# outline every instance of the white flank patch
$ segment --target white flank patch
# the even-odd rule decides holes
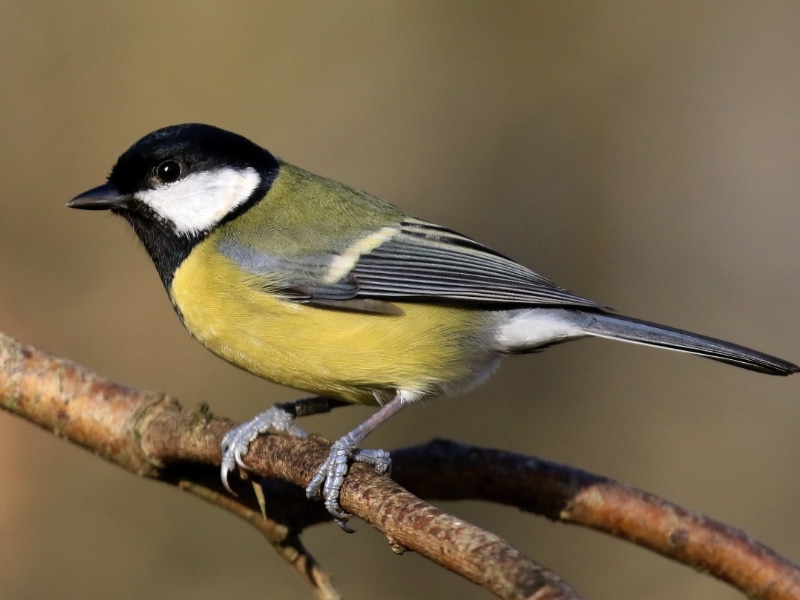
[[[502,351],[519,352],[588,335],[584,328],[572,318],[569,312],[562,309],[542,308],[532,308],[532,309],[513,311],[509,313],[510,318],[501,324],[496,332],[495,337],[497,348]]]
[[[219,222],[229,213],[247,200],[260,183],[260,176],[254,168],[239,170],[232,168],[223,168],[217,170],[193,173],[173,183],[164,185],[135,194],[135,198],[147,204],[165,219],[174,224],[177,234],[191,234],[207,230]]]
[[[399,233],[399,229],[390,227],[382,227],[381,229],[366,236],[355,243],[333,258],[324,279],[325,283],[334,283],[339,281],[351,271],[357,265],[358,261],[362,255],[367,254],[387,241]]]

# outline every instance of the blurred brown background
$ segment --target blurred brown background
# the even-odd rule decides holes
[[[103,181],[117,155],[140,136],[163,125],[189,121],[209,122],[247,135],[290,162],[354,185],[479,239],[571,289],[631,314],[722,337],[799,361],[800,225],[800,4],[774,1],[544,2],[44,2],[0,1],[0,330],[87,365],[119,381],[176,395],[188,406],[207,401],[215,411],[240,419],[299,393],[268,384],[222,363],[189,338],[175,317],[148,258],[122,220],[65,209],[70,197]],[[800,559],[799,381],[770,378],[687,356],[592,340],[558,347],[539,355],[511,359],[491,382],[465,397],[427,402],[404,413],[369,441],[388,449],[440,436],[537,455],[612,476],[740,527],[792,559]],[[165,486],[139,480],[6,414],[0,416],[0,598],[307,598],[306,588],[255,534],[237,521]],[[732,599],[740,596],[715,581],[616,540],[509,510],[474,502],[443,507],[499,534],[554,569],[592,599]],[[414,555],[395,556],[378,533],[358,523],[358,534],[347,537],[331,526],[310,531],[305,540],[348,598],[482,598],[486,595]],[[364,408],[306,422],[308,428],[336,437],[369,414]]]

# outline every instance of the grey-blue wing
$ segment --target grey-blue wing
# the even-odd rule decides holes
[[[375,247],[351,257],[354,263],[332,282],[330,275],[342,254],[284,257],[267,256],[260,249],[242,244],[240,240],[222,240],[218,249],[254,275],[263,274],[269,291],[282,293],[290,300],[332,308],[393,313],[392,309],[381,307],[390,303],[419,301],[455,304],[529,306],[540,305],[595,308],[605,308],[600,304],[567,291],[512,260],[469,238],[437,225],[413,219],[408,219],[396,226],[399,230]]]
[[[420,300],[456,303],[575,306],[602,308],[597,302],[581,297],[561,288],[525,267],[473,240],[450,230],[427,222],[409,219],[401,224],[401,232],[362,257],[348,276],[357,284],[359,296],[399,301]]]

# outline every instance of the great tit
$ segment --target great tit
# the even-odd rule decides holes
[[[370,432],[405,406],[423,398],[464,391],[490,376],[504,355],[535,352],[547,346],[590,335],[692,353],[762,373],[786,376],[800,369],[793,363],[735,344],[609,312],[605,306],[572,293],[480,243],[444,227],[412,217],[376,197],[286,163],[244,137],[206,124],[183,124],[160,129],[143,137],[120,156],[105,184],[78,195],[67,204],[73,208],[111,211],[129,222],[152,259],[177,314],[191,335],[220,357],[260,377],[340,402],[369,404],[381,407],[368,419],[336,442],[306,491],[310,498],[322,494],[330,514],[346,531],[349,514],[340,507],[338,498],[350,461],[364,462],[385,473],[390,465],[388,452],[357,448]],[[229,471],[240,465],[251,441],[269,429],[303,435],[290,411],[276,406],[230,432],[223,442],[222,478],[226,486]]]

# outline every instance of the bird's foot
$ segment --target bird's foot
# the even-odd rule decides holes
[[[230,430],[224,437],[221,444],[222,459],[221,466],[221,477],[223,485],[229,492],[234,493],[227,480],[230,472],[234,470],[237,465],[243,469],[249,470],[243,459],[247,453],[250,445],[257,437],[271,430],[276,433],[284,433],[301,438],[307,437],[307,433],[294,423],[295,416],[280,406],[276,405],[247,422],[240,425]]]
[[[340,492],[349,469],[350,462],[360,462],[374,467],[379,474],[388,474],[391,469],[391,461],[389,452],[376,449],[359,449],[345,436],[333,443],[328,457],[318,469],[312,480],[306,488],[306,494],[309,499],[314,499],[322,495],[326,508],[340,528],[349,533],[354,532],[346,523],[352,515],[340,507],[339,500]]]

